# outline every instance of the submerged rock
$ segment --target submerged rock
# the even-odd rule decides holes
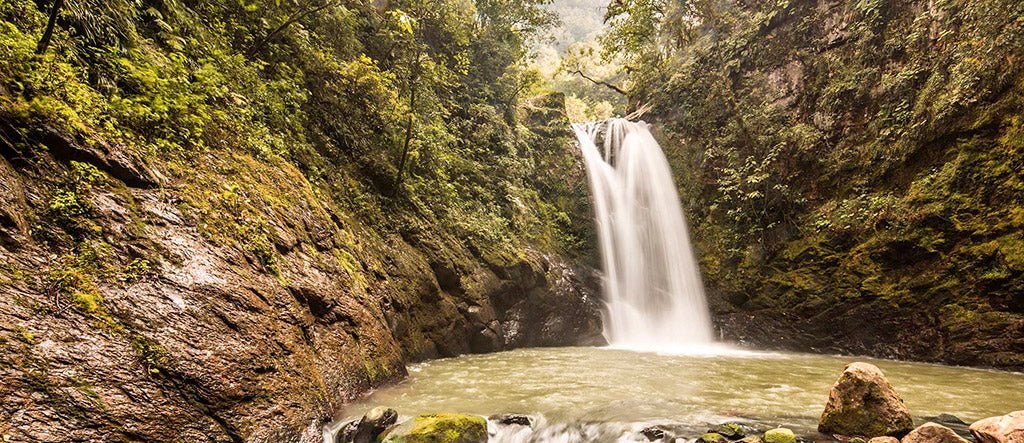
[[[970,443],[955,433],[952,429],[933,422],[928,422],[913,430],[902,439],[900,443]]]
[[[964,421],[954,415],[950,414],[943,413],[934,417],[933,421],[942,424],[948,424],[967,425]]]
[[[848,365],[831,390],[828,401],[818,426],[819,432],[839,435],[873,437],[889,435],[902,435],[913,429],[913,422],[902,400],[879,369],[875,366],[867,363],[856,362]]]
[[[969,429],[972,435],[981,443],[1024,443],[1024,410],[1012,412],[1003,416],[990,417],[985,419],[980,420],[972,424]]]
[[[513,414],[502,414],[500,415],[496,415],[489,417],[489,419],[503,425],[519,425],[533,428],[533,419],[527,415]]]
[[[488,441],[487,423],[484,417],[464,414],[443,413],[435,414],[419,415],[403,423],[387,433],[383,439],[383,443],[484,443]]]
[[[766,431],[763,439],[765,443],[796,443],[796,436],[790,429],[784,428],[777,428]]]

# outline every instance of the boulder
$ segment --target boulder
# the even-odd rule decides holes
[[[882,436],[880,437],[875,437],[868,440],[868,443],[900,443],[899,439],[891,436]]]
[[[831,390],[827,404],[818,425],[819,432],[847,436],[856,436],[873,437],[891,435],[903,435],[913,429],[913,423],[907,409],[902,400],[879,369],[875,366],[867,363],[856,362],[848,365]]]
[[[784,428],[775,428],[765,432],[763,437],[764,443],[796,443],[796,436],[790,429]]]
[[[419,415],[403,423],[386,434],[383,439],[383,443],[486,443],[488,439],[487,422],[483,417],[479,416],[463,414],[444,413],[436,414]]]
[[[933,422],[928,422],[918,427],[902,438],[901,443],[970,443],[955,433],[952,429]]]
[[[969,429],[972,435],[977,439],[979,443],[1024,443],[1024,410],[1012,412],[1003,416],[992,417],[980,420],[972,424]]]

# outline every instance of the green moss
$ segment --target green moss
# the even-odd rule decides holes
[[[706,433],[696,440],[700,443],[723,443],[727,441],[720,433]]]
[[[145,259],[136,258],[122,268],[120,275],[118,279],[124,283],[132,283],[140,280],[153,273],[149,261]]]
[[[22,327],[18,327],[16,330],[18,338],[24,343],[31,346],[36,344],[35,335],[26,329]]]
[[[734,423],[726,423],[719,426],[717,430],[717,433],[723,436],[727,437],[731,439],[736,439],[744,437],[746,434],[746,432],[742,426],[738,424]]]
[[[170,366],[172,362],[164,347],[158,343],[140,335],[136,335],[132,337],[131,344],[132,348],[138,353],[147,372],[151,374],[160,374],[162,370],[165,372]]]
[[[63,267],[50,272],[48,279],[50,288],[57,293],[67,297],[79,308],[86,313],[95,314],[99,312],[103,302],[103,298],[91,277],[80,269],[72,267]]]

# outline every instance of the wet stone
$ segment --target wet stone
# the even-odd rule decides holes
[[[666,437],[666,432],[662,429],[655,426],[651,426],[641,430],[641,434],[645,436],[649,441],[655,441],[663,439]]]
[[[516,425],[529,427],[533,428],[533,419],[527,415],[515,414],[502,414],[489,417],[490,420],[502,425]]]

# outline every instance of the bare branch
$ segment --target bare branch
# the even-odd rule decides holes
[[[628,96],[627,92],[621,88],[615,85],[605,81],[599,80],[592,78],[587,75],[580,69],[573,70],[569,73],[577,75],[595,84],[599,85],[604,86],[624,96]]]

